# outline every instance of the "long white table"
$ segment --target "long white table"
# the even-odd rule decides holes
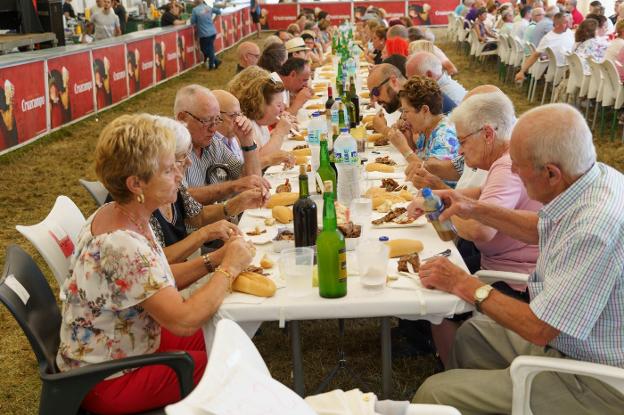
[[[425,319],[437,324],[445,317],[470,311],[474,308],[454,295],[427,289],[411,278],[401,277],[381,290],[362,287],[357,272],[357,262],[353,251],[347,254],[348,282],[348,295],[339,299],[327,299],[319,297],[318,288],[311,288],[306,296],[293,298],[280,279],[276,264],[280,254],[274,253],[272,243],[257,246],[257,254],[253,264],[258,264],[260,258],[266,254],[276,262],[272,276],[282,288],[278,289],[274,297],[264,299],[235,292],[226,299],[219,311],[219,318],[228,318],[253,328],[266,321],[278,321],[282,327],[285,322],[289,322],[293,358],[295,391],[304,397],[303,369],[298,322],[304,320],[360,318],[381,318],[382,362],[382,392],[385,399],[390,395],[391,382],[390,317],[398,317],[412,320]],[[441,242],[432,226],[428,223],[420,227],[370,229],[373,237],[386,236],[392,239],[405,238],[423,241],[424,249],[420,257],[425,258],[447,249],[451,250],[450,260],[466,269],[465,265],[453,242]],[[264,175],[272,184],[274,189],[288,177],[293,187],[293,191],[298,191],[297,169],[287,172],[278,172]],[[365,154],[370,162],[378,155],[388,154],[397,162],[404,162],[402,155],[390,148],[369,148]],[[242,230],[250,230],[258,226],[265,228],[264,219],[245,213],[239,224]],[[370,176],[363,172],[361,184],[362,193],[371,186],[378,186],[379,180],[369,180]],[[397,275],[396,260],[391,260],[388,269],[388,275]],[[299,141],[287,141],[283,148],[287,150],[304,143]],[[266,228],[270,236],[274,235],[280,225]],[[305,112],[299,115],[299,120],[305,122]]]

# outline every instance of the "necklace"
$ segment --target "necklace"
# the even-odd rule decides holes
[[[140,221],[126,209],[119,204],[115,202],[115,207],[128,219],[138,228],[140,234],[144,236],[148,241],[152,245],[156,244],[150,232],[149,233],[147,227],[144,223],[138,222]]]

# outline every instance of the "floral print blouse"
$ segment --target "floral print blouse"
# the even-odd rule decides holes
[[[449,160],[457,157],[459,148],[459,144],[454,125],[450,123],[447,117],[443,117],[433,130],[428,140],[423,132],[417,136],[415,144],[416,148],[416,153],[419,158],[425,160],[431,157],[437,158],[443,160]]]
[[[591,69],[587,59],[590,58],[599,63],[604,61],[606,52],[608,46],[608,42],[605,38],[595,37],[580,43],[576,43],[573,50],[581,59],[583,67],[583,71],[585,75],[591,75]]]
[[[91,234],[91,224],[97,211],[86,222],[78,238],[76,249],[71,261],[69,275],[62,287],[65,297],[62,308],[62,320],[57,364],[60,370],[64,371],[83,366],[133,356],[154,353],[160,345],[161,327],[139,304],[163,288],[176,285],[163,251],[158,245],[151,243],[143,236],[133,231],[121,230],[95,236]],[[121,376],[121,372],[108,378]]]

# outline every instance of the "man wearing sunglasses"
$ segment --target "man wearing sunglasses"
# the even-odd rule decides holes
[[[175,98],[174,111],[176,119],[186,124],[192,139],[192,150],[189,155],[192,164],[186,171],[184,179],[190,193],[196,200],[205,205],[224,200],[236,194],[249,190],[256,190],[248,195],[257,201],[257,208],[261,205],[270,188],[270,184],[260,176],[258,153],[254,140],[253,129],[250,122],[246,117],[234,114],[232,122],[234,134],[239,138],[243,155],[243,161],[239,160],[221,140],[213,140],[218,127],[223,120],[218,101],[210,90],[200,85],[188,85],[179,90]],[[219,173],[219,169],[213,169],[217,165],[227,167],[228,176],[234,180],[223,181],[223,175]]]
[[[367,79],[367,85],[370,91],[370,95],[371,103],[379,103],[392,118],[398,119],[397,115],[400,104],[398,93],[406,82],[406,78],[401,73],[399,69],[390,64],[381,64],[373,67]],[[388,126],[384,115],[381,111],[373,120],[373,127],[377,132],[381,132]]]

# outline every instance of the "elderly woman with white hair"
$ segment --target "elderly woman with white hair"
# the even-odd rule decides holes
[[[511,133],[515,120],[514,107],[509,98],[500,91],[472,96],[464,101],[452,112],[450,119],[455,125],[460,146],[460,153],[464,154],[466,166],[487,171],[487,177],[482,187],[457,190],[462,194],[473,199],[498,205],[503,208],[537,212],[543,205],[530,198],[520,178],[512,170],[512,164],[509,152]],[[451,220],[461,238],[473,242],[481,253],[479,263],[471,263],[470,258],[466,261],[470,271],[474,274],[479,268],[484,269],[528,273],[534,271],[539,251],[537,245],[524,243],[475,220],[467,220],[454,216]],[[432,331],[441,360],[446,364],[455,330],[454,323],[448,321],[439,328]],[[508,287],[505,283],[497,283],[495,287],[506,294],[526,300],[525,286]],[[423,214],[422,199],[417,198],[410,205],[408,210],[411,217]]]

